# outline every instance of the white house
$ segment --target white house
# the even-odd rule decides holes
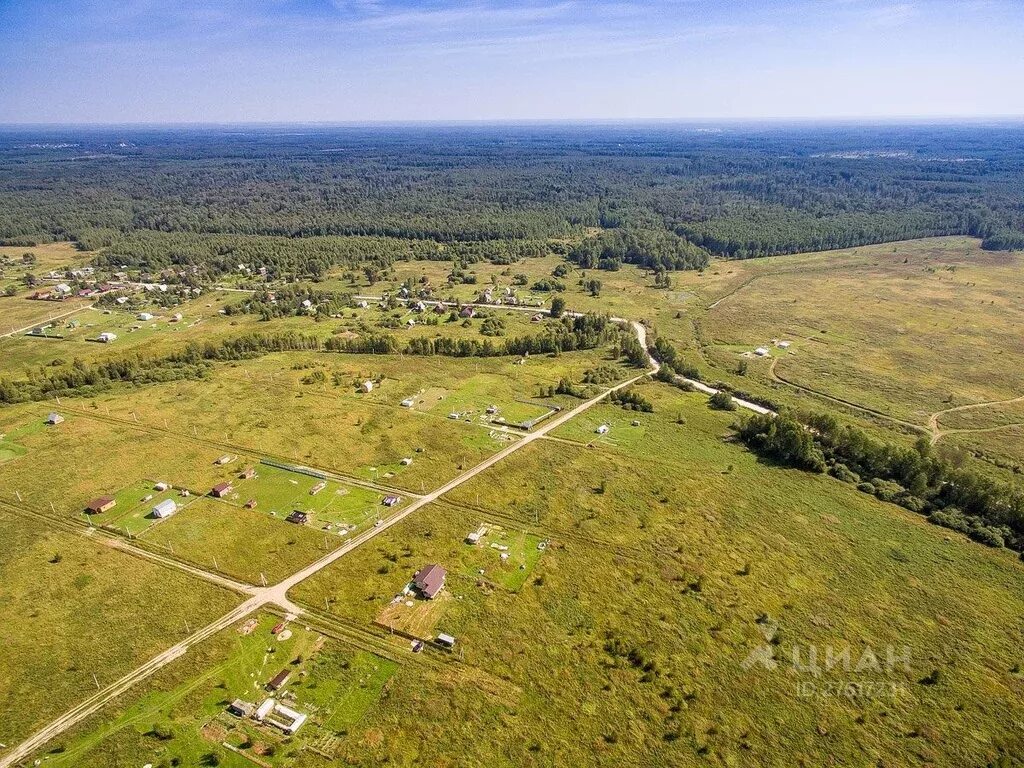
[[[165,499],[153,507],[152,513],[155,518],[162,519],[167,518],[174,514],[177,510],[177,505],[175,501],[171,499]]]
[[[364,393],[368,393],[372,391],[374,387],[374,382],[369,380],[363,382],[360,388]]]
[[[60,413],[52,412],[48,416],[46,422],[49,425],[56,425],[61,423],[65,421],[64,417],[59,414]]]
[[[56,285],[54,290],[59,294],[66,295],[71,293],[71,287],[65,283],[61,283]]]
[[[596,430],[596,434],[603,435],[609,433],[610,427],[606,424],[601,424]]]
[[[412,464],[413,462],[412,458],[407,457],[400,460],[402,461],[400,462],[402,466],[408,466]]]
[[[762,357],[768,356],[770,353],[768,349],[764,347],[759,347],[754,350],[755,355]]]
[[[100,342],[107,343],[112,342],[117,339],[117,335],[111,332],[101,332],[98,338]]]
[[[779,348],[786,349],[790,347],[792,342],[783,340],[778,342],[777,345]]]
[[[411,398],[407,398],[402,400],[400,404],[402,407],[411,408],[414,404],[414,400]]]

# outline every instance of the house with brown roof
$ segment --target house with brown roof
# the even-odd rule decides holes
[[[266,688],[270,691],[276,691],[286,684],[292,673],[287,669],[283,669],[267,683]]]
[[[102,496],[92,500],[86,505],[85,510],[88,514],[99,514],[107,511],[113,508],[116,504],[115,498],[107,496]]]
[[[232,490],[232,485],[228,482],[222,482],[215,485],[211,490],[210,495],[217,498],[221,498],[229,494]]]
[[[430,564],[425,566],[415,573],[413,577],[413,585],[425,599],[432,599],[445,587],[446,571],[442,566],[435,564]]]

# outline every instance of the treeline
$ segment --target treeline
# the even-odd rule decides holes
[[[666,231],[639,229],[613,229],[585,239],[568,253],[568,258],[581,268],[617,271],[623,263],[634,264],[657,272],[705,268],[709,261],[708,253],[677,234]]]
[[[628,332],[609,320],[606,315],[589,314],[577,316],[564,316],[556,322],[545,323],[543,331],[536,334],[496,339],[453,338],[448,336],[411,338],[403,344],[389,334],[369,334],[351,338],[332,337],[326,341],[324,347],[325,351],[369,354],[400,353],[425,356],[478,357],[517,356],[558,353],[592,349],[611,344],[615,346],[616,354],[629,358]]]
[[[782,414],[776,417],[756,415],[750,417],[737,426],[738,436],[755,452],[785,464],[814,472],[827,472],[841,480],[854,484],[861,490],[926,516],[931,522],[958,530],[987,545],[1024,550],[1024,493],[1019,488],[994,481],[944,457],[923,437],[911,448],[880,441],[853,427],[842,425],[828,414]]]
[[[0,404],[9,404],[65,395],[87,396],[108,388],[115,383],[143,384],[204,377],[208,374],[210,362],[252,359],[269,353],[301,351],[369,354],[398,354],[470,357],[524,356],[532,354],[552,354],[590,349],[612,344],[616,350],[625,349],[628,332],[602,315],[590,314],[562,318],[559,322],[547,323],[542,333],[497,341],[489,339],[416,338],[403,342],[388,333],[372,333],[353,338],[334,336],[325,340],[316,336],[289,331],[272,333],[253,332],[215,342],[190,342],[181,350],[162,357],[128,357],[96,363],[86,363],[76,358],[70,365],[42,366],[29,369],[23,379],[0,378]]]
[[[669,382],[673,381],[676,374],[697,381],[701,379],[700,371],[693,365],[684,360],[675,347],[665,337],[657,336],[649,347],[649,351],[652,357],[661,364],[657,375],[660,380]]]
[[[129,383],[139,385],[205,377],[209,371],[209,365],[200,359],[190,361],[172,358],[149,358],[131,357],[89,364],[77,358],[70,365],[33,368],[28,371],[26,377],[18,380],[8,377],[0,378],[0,404],[10,404],[47,399],[63,395],[90,396],[108,389],[116,383]]]
[[[843,213],[822,218],[810,212],[777,208],[756,208],[743,218],[732,215],[701,222],[679,224],[674,231],[718,256],[741,259],[814,251],[831,250],[924,237],[960,234],[970,234],[963,218],[953,213],[946,214],[924,211],[876,212]]]

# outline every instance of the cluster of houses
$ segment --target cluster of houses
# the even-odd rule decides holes
[[[81,288],[76,289],[65,283],[57,283],[52,289],[35,291],[28,297],[33,300],[56,301],[63,301],[74,296],[81,298],[90,298],[102,295],[115,289],[113,285],[96,283],[88,284]]]

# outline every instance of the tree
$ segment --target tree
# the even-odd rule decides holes
[[[565,299],[559,296],[557,296],[552,299],[550,313],[551,317],[556,318],[561,317],[565,310]]]

